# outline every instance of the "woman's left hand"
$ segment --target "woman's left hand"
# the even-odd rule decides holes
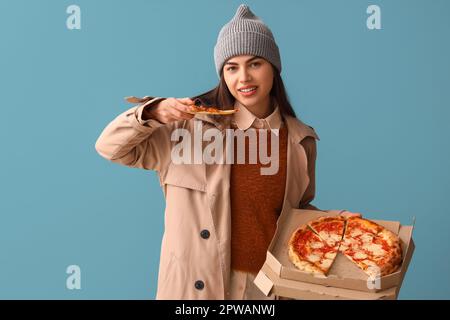
[[[357,217],[361,218],[362,216],[362,214],[357,212],[351,212],[347,210],[346,210],[342,212],[341,211],[340,215],[346,218],[353,217]]]

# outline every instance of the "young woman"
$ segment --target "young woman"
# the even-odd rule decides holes
[[[165,230],[162,243],[158,281],[157,299],[273,299],[277,297],[263,295],[252,282],[264,262],[267,248],[274,234],[278,217],[283,210],[291,208],[318,209],[311,205],[315,191],[316,132],[297,118],[286,93],[281,76],[281,61],[278,47],[270,30],[246,5],[240,5],[232,20],[220,30],[214,53],[216,68],[220,81],[219,86],[204,94],[190,98],[151,98],[119,115],[105,128],[96,143],[96,151],[106,159],[126,166],[158,171],[166,201]],[[247,133],[255,129],[257,145],[252,146],[250,138],[245,140],[245,159],[249,159],[249,149],[261,148],[259,142],[266,141],[268,149],[276,142],[277,169],[270,174],[261,174],[264,163],[207,163],[203,162],[177,163],[173,161],[174,149],[179,141],[173,141],[173,133],[179,129],[192,135],[185,141],[191,141],[199,127],[202,133],[212,129],[222,133],[229,129]],[[240,110],[231,115],[190,114],[190,108],[196,101],[223,109],[236,108]],[[226,152],[234,151],[233,158],[239,153],[236,144],[229,146],[223,143]],[[199,147],[190,146],[184,152],[195,153]]]

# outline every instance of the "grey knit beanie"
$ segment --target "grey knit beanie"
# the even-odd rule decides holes
[[[281,74],[281,60],[279,50],[271,30],[264,24],[262,20],[253,14],[247,5],[241,4],[237,10],[235,15],[221,30],[218,36],[217,42],[214,49],[214,55],[216,70],[219,77],[224,63],[231,57],[239,55],[251,55],[260,56],[272,63],[278,70]]]

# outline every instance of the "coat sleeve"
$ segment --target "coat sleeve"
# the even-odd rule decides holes
[[[310,181],[299,205],[300,209],[312,210],[325,211],[331,213],[335,213],[340,214],[347,210],[322,210],[311,204],[315,197],[316,182],[315,181],[315,168],[316,164],[317,152],[316,141],[314,137],[309,136],[300,141],[305,150],[307,156],[308,172],[309,177]]]
[[[112,162],[135,168],[160,171],[165,169],[169,165],[171,147],[170,134],[173,123],[167,124],[163,124],[158,121],[153,119],[142,121],[142,113],[145,108],[150,108],[156,103],[165,98],[155,98],[145,103],[134,107],[126,111],[119,115],[105,127],[103,131],[98,138],[95,145],[96,151],[104,158]]]

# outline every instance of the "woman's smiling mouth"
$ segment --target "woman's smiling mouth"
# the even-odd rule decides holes
[[[246,96],[250,96],[256,93],[257,87],[255,86],[252,87],[249,86],[238,89],[241,95]]]

